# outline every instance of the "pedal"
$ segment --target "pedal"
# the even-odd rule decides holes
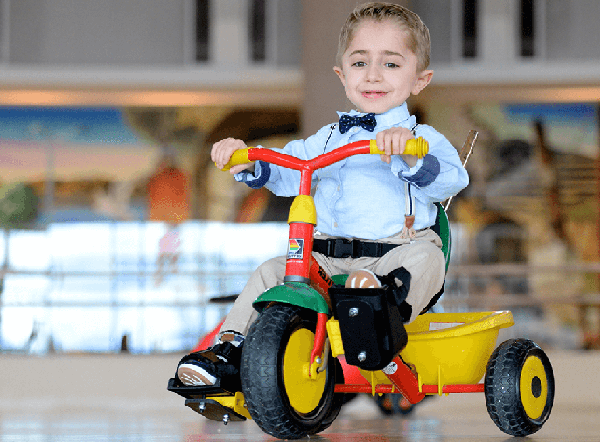
[[[187,399],[191,399],[208,396],[227,395],[235,394],[235,391],[229,391],[221,387],[218,379],[216,384],[211,386],[186,386],[182,384],[175,378],[170,378],[168,384],[168,391],[174,392]]]
[[[199,399],[188,399],[185,401],[185,405],[210,420],[221,421],[226,425],[231,421],[245,421],[247,418],[237,413],[232,409],[223,405],[212,399],[201,398]]]

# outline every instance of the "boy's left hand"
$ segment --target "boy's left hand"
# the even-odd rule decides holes
[[[409,167],[414,167],[417,162],[417,157],[413,155],[403,154],[407,140],[415,138],[410,129],[399,127],[394,127],[381,131],[376,134],[376,142],[379,149],[387,153],[381,155],[381,160],[390,164],[392,155],[401,155],[403,159]]]

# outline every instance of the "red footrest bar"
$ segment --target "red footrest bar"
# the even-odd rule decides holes
[[[442,387],[442,394],[459,393],[484,393],[484,383],[480,384],[466,384],[446,385]],[[335,393],[372,393],[373,389],[370,385],[362,384],[337,384],[335,387]],[[392,393],[400,393],[400,391],[392,385],[388,384],[380,384],[375,387],[375,393],[379,394]],[[422,385],[422,393],[427,394],[438,394],[438,385]]]
[[[371,385],[361,384],[337,384],[335,387],[335,393],[367,393],[371,394],[373,391]],[[382,394],[395,392],[398,393],[398,390],[391,385],[387,384],[380,384],[375,387],[375,393]]]
[[[464,384],[446,385],[442,386],[442,394],[451,393],[480,393],[484,392],[484,384],[483,383],[479,384]],[[438,385],[422,385],[422,392],[429,394],[438,394],[439,390]]]
[[[484,384],[457,384],[455,385],[444,385],[442,388],[442,394],[459,393],[484,393]],[[373,389],[370,385],[362,384],[337,384],[335,387],[335,393],[373,393]],[[375,393],[400,393],[400,391],[392,385],[388,384],[380,384],[375,387]],[[423,385],[421,391],[426,394],[438,394],[438,385]]]

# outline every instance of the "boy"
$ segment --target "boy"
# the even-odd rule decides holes
[[[429,126],[417,125],[414,117],[409,115],[406,102],[410,95],[416,95],[430,83],[433,72],[427,69],[429,62],[429,31],[415,13],[395,4],[377,2],[360,5],[351,13],[341,31],[335,70],[343,85],[347,96],[357,109],[340,115],[340,124],[327,125],[306,140],[291,141],[282,150],[305,160],[357,140],[374,138],[385,155],[357,155],[315,172],[313,176],[314,199],[318,215],[313,256],[328,274],[350,274],[349,280],[370,279],[372,286],[379,286],[380,277],[392,278],[397,290],[404,290],[405,300],[400,311],[405,322],[413,321],[442,287],[445,274],[445,263],[440,239],[430,228],[435,222],[437,209],[434,204],[456,194],[468,184],[468,175],[459,160],[457,152],[445,138]],[[286,257],[278,257],[265,262],[253,274],[228,315],[221,329],[220,342],[210,349],[186,356],[179,363],[177,376],[184,385],[213,385],[218,378],[237,377],[242,343],[250,325],[258,315],[251,304],[263,291],[283,282]],[[292,196],[298,193],[299,173],[260,161],[251,165],[236,165],[229,171],[252,188],[265,186],[277,195]],[[223,168],[235,150],[247,147],[242,140],[226,139],[214,144],[211,155],[218,168]],[[403,153],[406,141],[420,135],[430,143],[429,154],[421,159]],[[335,250],[335,239],[352,239],[360,245],[358,255],[348,255]]]

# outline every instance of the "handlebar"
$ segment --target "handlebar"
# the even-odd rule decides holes
[[[311,171],[325,167],[352,155],[361,154],[385,154],[385,152],[380,150],[377,146],[375,140],[361,140],[340,147],[332,151],[318,156],[310,160],[302,160],[287,154],[265,148],[249,147],[235,151],[228,162],[222,170],[225,171],[236,165],[249,163],[255,161],[260,160],[296,170],[309,170]],[[429,151],[429,143],[421,137],[408,140],[403,153],[417,156],[419,159],[424,157]]]
[[[362,140],[354,142],[307,160],[303,160],[279,151],[263,148],[247,148],[236,150],[223,170],[228,170],[233,166],[260,160],[298,171],[300,171],[299,190],[291,206],[288,221],[290,228],[290,238],[302,238],[304,242],[299,255],[292,258],[289,251],[286,263],[286,276],[283,281],[310,282],[311,268],[315,262],[311,257],[314,228],[317,223],[316,207],[311,192],[312,175],[315,170],[328,166],[352,155],[361,154],[386,154],[377,147],[375,140]],[[429,145],[423,138],[409,140],[406,144],[404,153],[416,155],[420,159],[429,152]]]

